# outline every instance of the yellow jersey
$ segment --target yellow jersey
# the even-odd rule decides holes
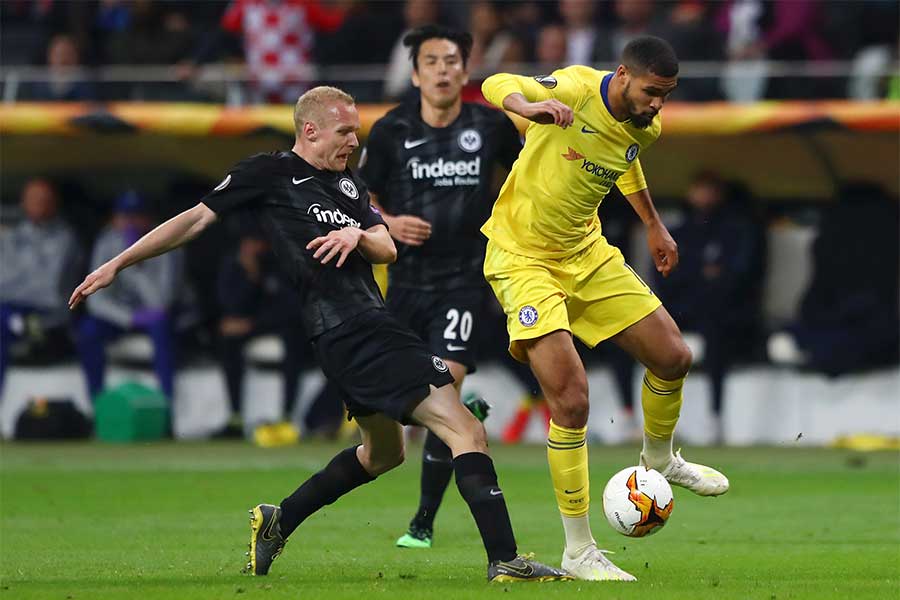
[[[521,93],[530,102],[556,99],[569,106],[574,112],[574,123],[566,129],[553,125],[530,123],[526,131],[525,145],[502,187],[490,217],[481,230],[493,243],[510,252],[536,258],[559,258],[575,254],[601,237],[601,224],[596,210],[614,184],[625,195],[647,188],[638,155],[657,139],[661,131],[661,121],[659,113],[647,129],[640,129],[627,122],[618,122],[610,112],[607,90],[613,74],[583,66],[571,66],[537,78],[505,74],[492,75],[482,85],[483,94],[488,101],[501,108],[504,99],[511,93]]]

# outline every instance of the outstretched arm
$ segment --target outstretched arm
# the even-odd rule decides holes
[[[69,300],[69,308],[73,309],[88,296],[111,284],[117,273],[131,265],[164,253],[180,246],[195,238],[212,223],[216,220],[216,214],[202,202],[195,206],[183,212],[155,228],[115,257],[102,265],[90,274],[85,279],[74,291]]]

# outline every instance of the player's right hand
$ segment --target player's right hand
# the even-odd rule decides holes
[[[431,235],[431,225],[426,221],[418,217],[411,215],[398,215],[400,216],[385,217],[391,236],[396,240],[402,243],[413,246],[421,246]]]
[[[519,110],[519,114],[523,117],[541,124],[554,124],[565,129],[573,123],[574,117],[574,113],[570,107],[556,99],[551,99],[538,102],[529,102],[523,105]]]
[[[88,296],[105,287],[111,284],[117,274],[117,270],[111,263],[107,262],[91,273],[84,280],[74,291],[70,297],[68,305],[71,311],[83,300]]]

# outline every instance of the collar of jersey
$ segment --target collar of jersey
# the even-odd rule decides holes
[[[608,90],[610,82],[614,74],[615,73],[611,72],[604,76],[601,82],[600,89],[600,94],[603,102],[609,114],[615,119],[615,115],[614,115],[608,100]]]
[[[411,103],[412,115],[423,127],[425,131],[434,132],[446,131],[454,126],[463,118],[467,103],[462,101],[460,112],[455,119],[451,123],[444,127],[434,127],[425,122],[421,114],[421,97],[417,102]]]
[[[345,172],[338,172],[327,170],[320,170],[313,166],[300,156],[291,150],[286,151],[292,158],[303,170],[302,174],[310,174],[318,177],[329,178],[327,177],[335,178],[345,175]]]

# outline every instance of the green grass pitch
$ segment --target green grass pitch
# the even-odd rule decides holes
[[[480,598],[487,597],[571,598],[576,594],[607,599],[833,599],[896,598],[900,595],[900,455],[894,452],[859,454],[843,451],[789,447],[752,449],[686,449],[687,458],[719,467],[731,478],[732,490],[720,499],[698,498],[676,487],[676,507],[668,526],[655,536],[635,541],[614,533],[605,522],[599,504],[603,484],[612,473],[637,461],[637,448],[591,447],[594,500],[593,530],[601,546],[616,551],[613,560],[640,579],[636,584],[575,582],[534,585],[487,585],[485,559],[475,527],[453,485],[438,516],[433,550],[401,550],[392,544],[404,530],[417,502],[420,447],[409,447],[407,464],[320,511],[298,529],[266,579],[240,575],[249,530],[247,509],[260,501],[277,502],[342,447],[334,444],[307,443],[290,449],[264,450],[240,443],[166,443],[132,446],[3,444],[0,499],[0,597],[13,599],[101,600],[106,599],[357,599]],[[558,566],[563,536],[542,447],[497,447],[493,451],[521,550],[536,553],[538,558]]]

